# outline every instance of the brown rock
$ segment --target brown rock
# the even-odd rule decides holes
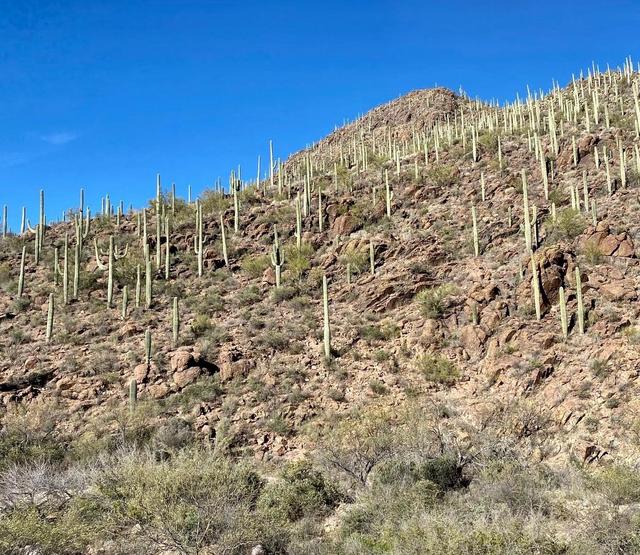
[[[218,360],[218,366],[220,370],[220,377],[222,381],[226,381],[238,376],[243,376],[247,373],[251,366],[250,361],[243,359],[243,353],[235,347],[224,347],[221,351]]]
[[[335,219],[331,228],[331,232],[335,235],[349,235],[361,227],[354,219],[350,214],[343,214]]]
[[[150,368],[146,363],[137,365],[134,369],[134,376],[138,384],[144,383],[148,377]]]
[[[160,384],[155,384],[148,386],[147,391],[150,396],[155,399],[158,399],[166,397],[169,394],[170,390],[169,386],[165,383],[158,383]]]
[[[176,352],[172,355],[170,364],[171,366],[171,370],[175,372],[183,371],[195,364],[194,355],[190,352],[182,350]]]
[[[198,367],[191,367],[181,371],[175,372],[173,375],[173,382],[181,389],[190,384],[195,382],[200,376],[202,372],[202,369]]]
[[[276,281],[275,269],[271,266],[269,266],[264,272],[262,277],[262,281],[264,284],[271,285],[275,285]]]
[[[466,325],[461,329],[459,338],[461,346],[470,354],[476,355],[482,352],[484,344],[488,336],[481,326],[473,325]]]

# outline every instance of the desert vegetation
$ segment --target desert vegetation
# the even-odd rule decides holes
[[[245,180],[240,167],[196,199],[157,178],[149,206],[128,209],[105,192],[99,210],[91,211],[82,192],[60,221],[47,221],[47,191],[41,191],[36,221],[22,207],[4,206],[0,256],[0,552],[17,554],[250,553],[616,554],[640,552],[637,285],[640,276],[634,245],[640,231],[637,177],[640,173],[640,74],[629,59],[622,67],[603,71],[594,66],[567,84],[498,106],[440,88],[413,92],[375,109],[285,160],[278,159],[271,140],[266,172]],[[10,211],[21,213],[20,229],[8,228]]]

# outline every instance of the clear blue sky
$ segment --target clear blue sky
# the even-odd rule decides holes
[[[199,191],[240,163],[245,177],[255,177],[255,156],[268,157],[268,139],[274,140],[276,155],[283,157],[326,134],[343,121],[412,89],[440,84],[485,98],[510,99],[527,86],[548,88],[554,78],[565,84],[572,74],[594,62],[619,66],[627,55],[639,58],[640,4],[636,1],[466,1],[449,2],[417,1],[203,1],[0,0],[0,204],[9,204],[13,229],[18,225],[20,207],[25,204],[34,218],[39,188],[46,188],[49,218],[58,216],[63,208],[77,205],[78,190],[82,185],[94,210],[103,194],[138,205],[154,194],[155,172],[160,172],[167,187],[174,180],[183,196],[189,182]]]

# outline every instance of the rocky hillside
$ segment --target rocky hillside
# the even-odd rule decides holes
[[[591,73],[567,86],[504,106],[481,103],[443,89],[416,91],[375,109],[274,168],[273,177],[256,184],[240,182],[232,173],[228,192],[208,191],[192,205],[164,190],[143,212],[121,214],[107,205],[101,216],[70,209],[67,220],[5,237],[0,243],[0,402],[7,418],[23,414],[30,426],[45,418],[57,446],[83,453],[110,449],[129,433],[137,442],[152,436],[165,452],[183,436],[264,462],[303,459],[316,451],[338,420],[370,406],[397,414],[419,400],[449,422],[460,446],[490,427],[496,436],[510,437],[527,460],[539,462],[600,464],[633,461],[638,453],[640,329],[637,325],[640,266],[636,251],[640,230],[639,75],[627,64],[617,71]],[[326,275],[330,348],[325,342],[322,278]],[[144,413],[143,423],[125,425],[129,412]]]

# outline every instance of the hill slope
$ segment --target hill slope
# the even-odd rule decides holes
[[[273,181],[242,185],[238,194],[238,232],[234,231],[234,195],[211,191],[202,196],[202,276],[198,276],[198,208],[165,194],[146,211],[152,295],[147,309],[143,219],[139,213],[93,217],[80,253],[77,296],[72,293],[78,220],[54,224],[45,228],[39,264],[34,263],[37,231],[4,238],[0,244],[0,401],[5,409],[4,460],[23,463],[33,456],[67,460],[61,449],[87,459],[136,442],[166,455],[188,443],[205,444],[232,456],[276,463],[318,455],[328,460],[345,436],[332,437],[337,422],[375,422],[375,414],[386,414],[384,428],[413,422],[405,411],[418,410],[439,432],[443,447],[456,451],[461,481],[468,464],[505,447],[531,463],[623,463],[636,460],[638,448],[638,290],[640,270],[635,248],[640,230],[640,179],[638,75],[627,66],[621,71],[594,74],[563,89],[503,107],[481,104],[442,89],[416,91],[374,110],[276,167]],[[323,355],[322,275],[327,275],[332,357]],[[280,287],[271,261],[276,226],[283,258]],[[108,307],[109,237],[114,239],[112,304]],[[68,237],[68,303],[64,303],[64,235]],[[51,341],[46,341],[50,293],[55,299]],[[26,249],[23,296],[17,295],[23,245]],[[130,381],[137,383],[137,409],[128,411]],[[173,298],[179,303],[179,338],[174,342]],[[561,296],[566,299],[566,331],[561,322]],[[225,226],[228,265],[222,248],[221,220]],[[146,334],[151,340],[151,358],[145,362]],[[28,431],[16,440],[12,426]],[[123,315],[124,286],[130,299]],[[59,259],[58,277],[54,269],[56,248]]]

